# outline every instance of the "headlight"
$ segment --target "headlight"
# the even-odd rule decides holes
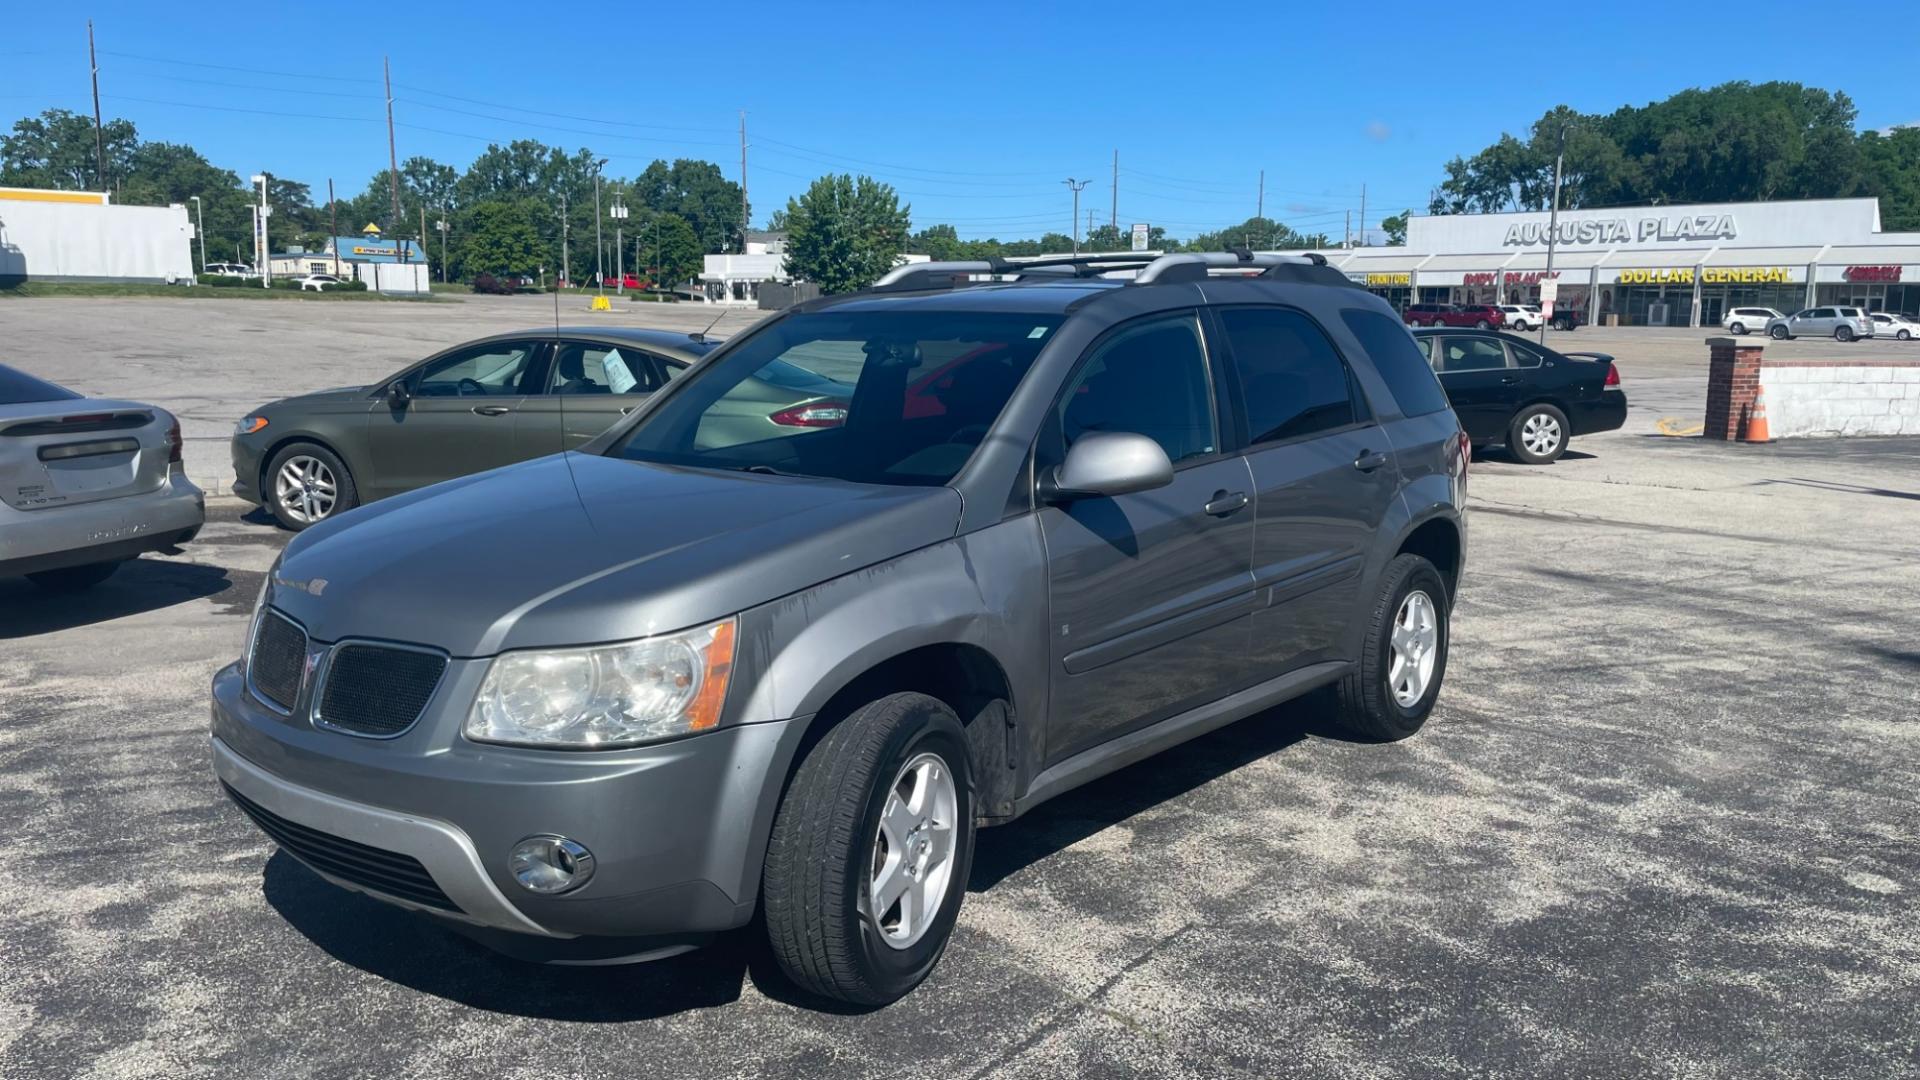
[[[263,429],[269,425],[268,418],[255,415],[243,418],[236,424],[236,434],[241,435],[251,434]]]
[[[696,629],[600,647],[506,653],[494,658],[465,725],[465,735],[475,741],[555,748],[587,749],[616,747],[714,729],[719,723],[733,661],[736,623],[729,619]]]
[[[271,589],[272,582],[282,561],[277,558],[266,574],[254,605],[240,659],[241,670],[249,664],[255,638]]]

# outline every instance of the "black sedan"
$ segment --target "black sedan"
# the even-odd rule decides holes
[[[1627,403],[1612,356],[1595,353],[1562,353],[1512,335],[1497,332],[1442,327],[1414,331],[1415,338],[1433,366],[1461,422],[1475,446],[1503,444],[1516,459],[1529,464],[1545,464],[1560,457],[1571,437],[1621,428],[1627,413]]]

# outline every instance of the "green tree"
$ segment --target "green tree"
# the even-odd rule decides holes
[[[901,206],[892,187],[866,176],[826,175],[814,181],[803,195],[789,201],[786,210],[790,222],[786,271],[797,279],[817,283],[825,293],[843,293],[869,285],[892,268],[905,245],[910,227],[910,209]]]
[[[38,117],[23,118],[13,125],[11,134],[0,135],[0,185],[71,190],[101,190],[102,182],[96,178],[97,160],[94,124],[90,117],[62,109],[48,109]],[[138,140],[134,124],[118,118],[104,122],[101,131],[107,174],[103,182],[110,190],[127,179]]]
[[[1194,251],[1217,251],[1232,247],[1246,247],[1256,250],[1269,250],[1304,246],[1297,234],[1283,223],[1257,215],[1242,223],[1211,233],[1203,233],[1193,238],[1188,245]]]
[[[717,165],[711,162],[679,158],[670,164],[656,159],[630,186],[634,199],[651,211],[680,216],[692,227],[704,253],[739,251],[743,233],[742,196],[740,185],[726,179]]]
[[[481,273],[496,275],[531,274],[542,265],[542,247],[529,202],[496,200],[476,203],[462,215],[459,265],[463,277],[469,279]]]
[[[703,250],[691,225],[677,214],[650,214],[635,227],[636,246],[651,279],[661,286],[677,286],[696,279],[702,268]]]
[[[960,239],[954,226],[947,224],[937,224],[928,227],[911,236],[906,245],[906,251],[917,254],[924,254],[937,261],[955,260],[967,257],[966,252],[967,244]]]
[[[1411,209],[1403,211],[1399,214],[1383,218],[1380,223],[1380,227],[1384,234],[1389,245],[1405,245],[1408,222],[1411,215]]]
[[[1881,201],[1882,228],[1889,231],[1920,231],[1920,127],[1905,127],[1885,133],[1870,131],[1860,135],[1860,151],[1865,193],[1878,196]]]

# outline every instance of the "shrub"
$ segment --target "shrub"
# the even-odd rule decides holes
[[[231,288],[254,283],[245,278],[234,276],[207,274],[203,273],[196,276],[196,280],[200,284],[218,288]]]

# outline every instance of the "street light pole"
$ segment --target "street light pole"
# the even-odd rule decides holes
[[[205,274],[207,264],[205,244],[205,236],[202,198],[195,195],[189,198],[195,203],[196,217],[196,229],[198,238],[200,254],[200,272]]]
[[[596,285],[599,292],[604,294],[604,249],[602,231],[600,188],[601,188],[601,175],[600,170],[606,162],[604,158],[595,163],[595,219],[596,259]]]
[[[271,288],[271,261],[269,231],[269,218],[271,210],[267,196],[268,174],[254,174],[250,179],[259,187],[259,203],[256,220],[257,270],[261,275],[262,288]]]
[[[1564,124],[1560,129],[1554,176],[1553,199],[1550,214],[1549,237],[1544,282],[1554,282],[1555,302],[1558,303],[1557,284],[1553,270],[1555,249],[1557,241],[1557,217],[1560,201],[1564,152],[1567,128]],[[1543,312],[1544,316],[1539,327],[1539,341],[1544,346],[1547,322],[1551,317],[1551,312]]]
[[[1091,182],[1087,180],[1077,180],[1070,177],[1062,181],[1073,191],[1073,219],[1071,229],[1073,236],[1073,254],[1077,256],[1080,252],[1079,221],[1079,200],[1080,192]]]
[[[618,185],[614,193],[614,204],[610,212],[616,223],[616,294],[624,294],[624,264],[623,225],[627,215],[627,208],[623,205]]]

